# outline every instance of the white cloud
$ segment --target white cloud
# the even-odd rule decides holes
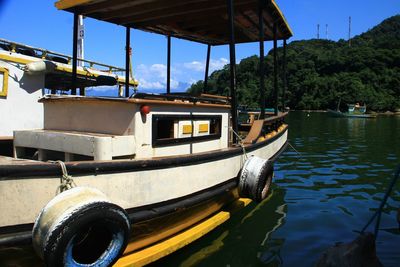
[[[188,69],[198,72],[204,72],[205,70],[205,61],[202,62],[198,61],[191,61],[193,62],[184,63],[183,66]],[[210,62],[210,73],[211,73],[216,70],[222,69],[227,63],[228,65],[228,60],[225,58],[221,58],[219,59],[211,59]]]
[[[178,87],[179,83],[179,81],[172,79],[171,78],[170,85],[171,89],[176,89]]]
[[[134,72],[134,76],[139,82],[139,90],[140,88],[149,89],[160,89],[165,88],[166,76],[166,66],[162,64],[154,64],[149,66],[144,64],[139,64]]]
[[[193,84],[197,82],[198,80],[191,78],[190,78],[188,82],[189,84]]]
[[[167,66],[163,64],[154,64],[150,66],[149,70],[151,73],[151,74],[155,75],[160,78],[165,78],[166,80],[167,74]]]
[[[200,72],[204,71],[205,67],[205,63],[203,62],[195,61],[191,61],[193,62],[185,63],[183,64],[185,68],[199,72]]]
[[[211,73],[216,70],[222,69],[227,63],[228,65],[228,60],[225,58],[221,58],[217,60],[211,59],[210,62],[210,73]]]
[[[167,66],[160,63],[149,65],[141,64],[136,67],[134,73],[134,77],[139,80],[139,88],[148,89],[166,89],[167,70]],[[205,68],[205,61],[202,62],[198,61],[194,61],[190,62],[183,63],[177,63],[171,66],[171,89],[179,88],[180,84],[186,83],[191,84],[195,83],[198,79],[203,79]],[[210,59],[210,73],[221,68],[228,63],[228,60],[224,58],[218,59]]]
[[[165,88],[165,85],[162,83],[158,81],[152,82],[150,82],[144,79],[139,78],[139,88],[150,89],[160,89]]]

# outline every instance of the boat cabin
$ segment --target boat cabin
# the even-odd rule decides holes
[[[346,105],[348,106],[348,113],[351,114],[362,114],[366,113],[366,106],[365,104],[362,106],[358,103],[354,104],[350,104]]]
[[[24,148],[34,148],[39,150],[39,160],[101,160],[145,158],[182,155],[227,148],[228,144],[229,117],[230,105],[218,99],[206,98],[194,98],[178,96],[170,96],[138,94],[130,98],[110,98],[67,96],[47,96],[41,100],[44,106],[44,127],[40,130],[16,131],[14,135],[15,155],[20,158],[24,156]]]
[[[274,1],[236,1],[229,4],[225,3],[216,4],[211,1],[192,1],[183,6],[179,1],[173,4],[155,0],[150,4],[143,4],[139,1],[123,2],[114,4],[110,1],[84,1],[78,5],[75,1],[60,1],[56,3],[57,7],[74,13],[74,31],[77,31],[78,14],[126,26],[126,47],[130,47],[130,27],[167,35],[167,69],[166,94],[157,95],[147,94],[132,94],[129,74],[130,62],[130,49],[126,49],[125,98],[75,97],[79,71],[76,57],[72,57],[72,77],[68,84],[71,88],[72,96],[46,96],[40,101],[43,105],[44,115],[43,130],[18,131],[14,132],[14,153],[17,158],[24,158],[27,149],[36,149],[38,160],[62,160],[66,161],[91,160],[135,159],[184,155],[224,149],[239,145],[239,131],[244,128],[238,126],[238,112],[236,98],[235,64],[230,64],[231,82],[230,97],[194,96],[172,94],[170,89],[171,37],[208,44],[204,92],[206,92],[211,46],[229,44],[231,62],[235,62],[235,43],[260,41],[260,70],[263,74],[264,54],[263,42],[267,40],[274,40],[274,47],[276,51],[278,38],[286,40],[292,33],[283,16],[270,10],[279,10]],[[275,123],[273,127],[264,125],[265,113],[261,112],[258,118],[262,123],[253,132],[252,143],[267,131],[276,130],[282,123],[282,116],[278,116],[278,101],[277,82],[275,78],[275,106],[272,113],[280,123]],[[260,109],[265,111],[264,77],[260,76]],[[232,9],[227,13],[232,17],[213,16],[213,21],[203,20],[209,12],[225,13],[227,7]],[[254,121],[253,115],[245,129],[248,133]],[[229,25],[231,31],[226,31],[226,27],[217,27],[217,25]],[[192,17],[196,14],[200,19],[197,24]],[[74,38],[74,55],[76,55],[77,44]],[[276,67],[276,52],[273,61]],[[151,18],[147,13],[155,13]]]

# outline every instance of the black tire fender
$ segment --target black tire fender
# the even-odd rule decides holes
[[[130,234],[130,223],[125,210],[119,206],[110,202],[100,191],[92,188],[81,187],[77,187],[59,194],[46,205],[41,212],[36,221],[33,230],[33,246],[37,253],[44,261],[47,266],[67,266],[71,267],[88,266],[105,267],[110,266],[117,261],[126,247]]]
[[[240,197],[244,197],[249,198],[257,202],[261,202],[263,200],[267,197],[271,186],[274,170],[273,162],[254,156],[247,159],[240,173],[239,182],[239,193]]]

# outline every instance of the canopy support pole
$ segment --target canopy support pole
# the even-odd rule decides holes
[[[73,24],[73,51],[72,64],[72,68],[71,95],[76,95],[77,67],[77,55],[78,35],[78,27],[79,15],[76,13],[74,13]]]
[[[259,14],[258,12],[259,20],[259,39],[260,60],[259,64],[260,86],[260,119],[264,119],[265,117],[265,91],[264,70],[264,32],[263,11],[264,7],[263,2],[265,2],[260,0],[259,3]]]
[[[170,94],[170,84],[171,62],[171,37],[169,34],[167,37],[167,94]]]
[[[130,28],[128,27],[126,27],[126,41],[125,66],[125,97],[129,97],[129,83],[130,79],[129,75],[130,71]]]
[[[287,41],[285,38],[283,41],[283,109],[285,112],[286,104],[286,98],[287,80],[287,69],[286,71],[287,66],[286,51]]]
[[[229,29],[230,43],[229,41],[230,63],[230,85],[231,107],[232,125],[232,129],[234,132],[232,140],[233,144],[237,144],[237,137],[235,133],[238,133],[237,111],[236,88],[236,62],[235,47],[234,24],[234,11],[233,0],[227,0],[228,13]]]
[[[208,84],[209,66],[210,60],[211,46],[212,45],[208,44],[207,51],[207,56],[205,70],[205,76],[204,80],[203,93],[206,92],[206,91]]]
[[[275,115],[278,115],[278,103],[279,95],[278,88],[277,69],[277,27],[276,23],[274,23],[273,28],[273,48],[274,50],[273,55],[274,73],[274,85],[275,103]]]

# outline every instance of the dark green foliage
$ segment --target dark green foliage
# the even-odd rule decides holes
[[[319,40],[293,41],[287,47],[287,68],[288,86],[286,94],[286,106],[296,109],[317,109],[336,108],[339,98],[342,104],[359,102],[367,104],[369,109],[378,111],[393,110],[400,107],[400,14],[386,20],[367,32],[353,38],[350,47],[348,41],[341,40],[337,42],[326,40]],[[255,55],[241,61],[237,66],[237,95],[239,104],[254,108],[259,107],[259,58]],[[224,69],[213,72],[209,79],[207,93],[229,95],[229,68],[227,64]],[[273,107],[273,53],[272,49],[265,58],[266,107]],[[279,77],[282,77],[282,48],[278,48],[278,57]],[[190,92],[201,92],[203,88],[203,82],[199,81],[190,88]],[[282,93],[282,80],[279,78],[279,88]],[[282,95],[280,95],[280,103],[282,103]]]

